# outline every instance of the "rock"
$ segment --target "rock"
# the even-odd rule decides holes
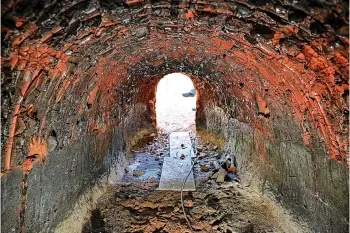
[[[209,170],[209,167],[208,166],[204,164],[200,164],[200,167],[201,171],[206,172],[210,171]]]
[[[197,146],[197,150],[198,152],[202,152],[203,150],[203,146]]]
[[[205,157],[207,155],[205,153],[201,152],[198,154],[198,159],[201,159]]]
[[[210,178],[213,179],[217,179],[218,178],[218,174],[220,173],[217,172],[215,173],[213,173]]]
[[[150,219],[150,225],[145,228],[144,232],[156,232],[161,230],[166,224],[165,222],[160,221],[156,218],[152,218],[154,219]]]
[[[233,182],[227,182],[225,183],[220,186],[223,190],[227,190],[228,189],[232,190],[233,187],[237,187],[237,184]],[[240,196],[236,193],[238,192],[232,192],[232,196]]]
[[[181,154],[180,159],[185,159],[185,155],[183,154]]]
[[[144,208],[148,208],[155,209],[159,207],[159,205],[149,201],[146,201],[140,204],[140,206]]]
[[[228,172],[235,173],[236,173],[237,169],[235,166],[231,166],[228,170]]]
[[[225,177],[227,173],[225,169],[221,168],[220,168],[218,173],[217,180],[215,180],[219,183],[223,183],[225,179]]]
[[[190,208],[193,207],[193,201],[191,200],[186,200],[188,201],[184,201],[184,207]]]
[[[145,173],[141,170],[137,170],[133,172],[133,176],[138,177],[143,175]]]
[[[239,182],[239,180],[235,174],[233,173],[227,173],[225,179],[225,180],[229,181],[233,181],[233,180],[237,182]]]
[[[127,200],[120,203],[123,207],[128,208],[134,208],[135,206],[136,200],[132,199],[133,200]]]
[[[219,170],[220,169],[220,165],[217,161],[213,161],[212,163],[211,161],[211,167],[215,170]]]

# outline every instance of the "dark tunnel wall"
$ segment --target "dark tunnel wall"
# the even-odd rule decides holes
[[[348,2],[301,1],[294,3],[287,1],[128,1],[8,1],[2,3],[2,161],[2,229],[20,229],[24,232],[50,231],[67,215],[81,194],[121,162],[134,136],[143,129],[151,129],[155,120],[154,106],[156,85],[164,75],[174,72],[182,72],[190,76],[200,94],[196,119],[198,128],[222,134],[225,138],[225,151],[236,154],[244,184],[258,187],[262,191],[271,190],[277,199],[303,220],[307,221],[315,232],[344,232],[348,227],[348,169],[346,162],[348,151]]]

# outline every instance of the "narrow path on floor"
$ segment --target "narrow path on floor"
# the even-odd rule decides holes
[[[158,190],[170,190],[181,191],[184,181],[185,183],[183,189],[185,191],[196,191],[195,185],[194,178],[192,170],[192,162],[191,157],[195,157],[192,146],[191,140],[188,132],[174,132],[169,134],[170,144],[170,157],[164,157],[164,159],[160,181]]]

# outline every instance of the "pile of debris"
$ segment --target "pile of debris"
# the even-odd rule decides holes
[[[224,161],[220,165],[219,162],[215,161],[210,164],[213,169],[209,176],[210,179],[214,179],[218,183],[222,183],[225,181],[233,181],[240,182],[237,172],[237,166],[235,161],[236,160],[229,157]],[[202,172],[203,170],[201,166]]]
[[[234,181],[240,183],[240,180],[237,171],[237,165],[236,156],[229,154],[231,155],[222,156],[218,147],[214,145],[208,144],[200,145],[196,146],[197,151],[197,155],[199,167],[199,171],[197,171],[197,175],[202,176],[199,172],[205,172],[205,173],[209,172],[207,179],[215,181],[220,184],[226,181]],[[224,159],[221,158],[224,157]]]
[[[84,233],[94,233],[101,232],[106,233],[119,232],[123,233],[140,232],[149,233],[153,232],[174,233],[190,233],[191,231],[185,221],[181,206],[179,199],[179,192],[173,191],[154,191],[153,187],[158,184],[150,181],[149,185],[132,184],[128,183],[112,189],[98,202],[99,209],[94,211],[99,213],[101,219],[100,224],[94,224],[97,219],[92,219],[86,223]],[[265,204],[260,198],[239,188],[238,184],[234,182],[225,182],[219,186],[211,186],[191,192],[184,192],[184,207],[194,232],[232,233],[277,232],[283,232],[279,228],[272,210],[269,205]]]

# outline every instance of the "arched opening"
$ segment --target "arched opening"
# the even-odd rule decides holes
[[[196,103],[196,99],[197,95],[192,81],[189,77],[183,74],[179,73],[173,73],[168,75],[167,75],[159,81],[156,92],[156,117],[157,127],[160,132],[168,133],[172,132],[183,131],[190,131],[195,132]]]

